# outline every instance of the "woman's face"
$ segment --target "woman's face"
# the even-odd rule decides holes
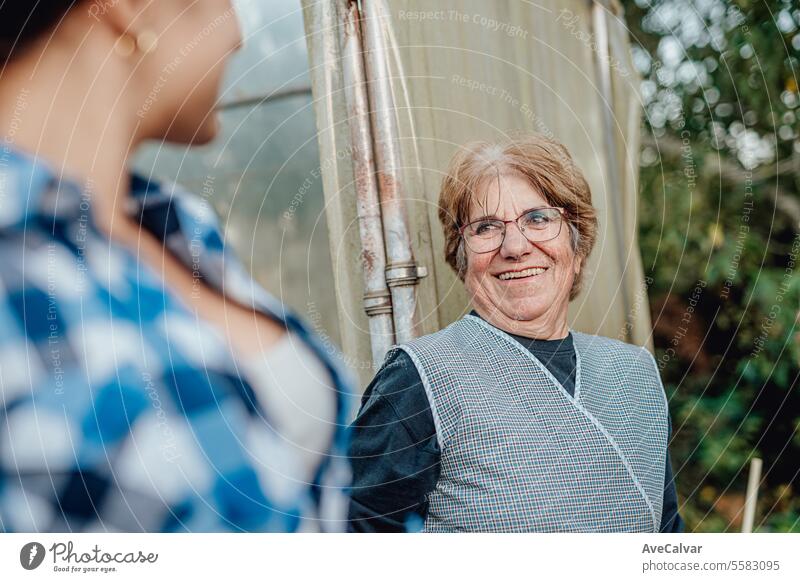
[[[497,250],[481,254],[473,253],[466,244],[467,267],[464,282],[476,310],[500,328],[524,328],[526,323],[542,330],[555,329],[565,325],[570,292],[574,279],[581,267],[581,259],[573,253],[568,226],[565,220],[557,237],[549,241],[532,243],[522,234],[515,223],[507,223],[504,242]],[[474,203],[470,215],[470,222],[486,216],[507,220],[514,220],[526,211],[534,208],[550,206],[542,194],[533,188],[527,180],[518,174],[510,173],[486,182],[482,203]],[[542,272],[508,279],[508,274],[518,273],[535,267],[544,268]]]
[[[206,143],[216,136],[219,125],[215,109],[227,60],[240,46],[242,41],[237,16],[230,0],[164,0],[151,4],[155,10],[145,9],[151,17],[149,25],[141,25],[159,34],[156,49],[142,57],[141,76],[145,88],[142,103],[139,113],[152,129],[155,137],[178,143]]]

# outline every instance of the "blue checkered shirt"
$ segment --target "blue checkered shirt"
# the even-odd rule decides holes
[[[91,218],[91,190],[59,177],[40,160],[7,148],[0,150],[0,531],[292,531],[308,529],[343,530],[346,504],[343,492],[349,481],[346,426],[351,407],[349,381],[336,357],[301,321],[253,281],[240,262],[226,249],[218,220],[206,201],[177,187],[133,176],[128,211],[207,285],[279,322],[312,350],[328,370],[337,395],[337,423],[329,450],[322,457],[312,483],[291,482],[278,469],[289,461],[285,440],[271,428],[270,413],[256,399],[252,387],[242,378],[222,336],[191,313],[142,262],[100,232]]]

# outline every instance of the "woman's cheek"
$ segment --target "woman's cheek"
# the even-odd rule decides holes
[[[479,298],[484,295],[483,288],[485,281],[483,280],[486,276],[486,269],[481,269],[480,265],[468,262],[467,270],[464,283],[469,296],[475,298]],[[471,257],[468,261],[472,261]]]

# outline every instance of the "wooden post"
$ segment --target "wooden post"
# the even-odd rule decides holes
[[[742,529],[742,533],[752,533],[757,503],[758,487],[761,479],[762,461],[760,458],[753,458],[751,461],[746,496]]]

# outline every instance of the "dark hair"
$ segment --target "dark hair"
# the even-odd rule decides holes
[[[4,61],[17,54],[29,44],[38,38],[61,20],[72,7],[83,2],[85,0],[0,0],[0,57]]]

